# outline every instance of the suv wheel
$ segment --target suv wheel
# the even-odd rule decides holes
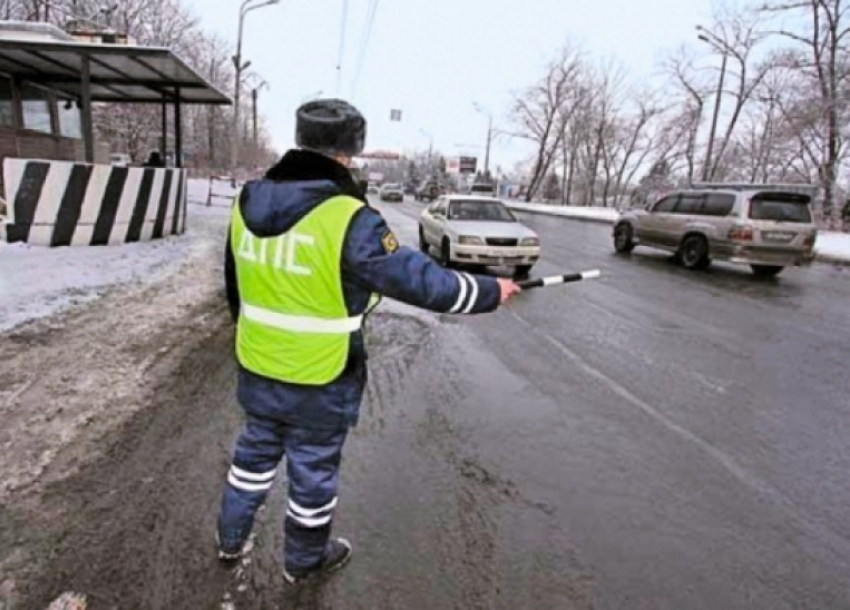
[[[678,257],[684,267],[694,270],[704,269],[710,264],[709,253],[709,247],[706,238],[701,235],[690,235],[685,238],[679,250]]]
[[[531,265],[522,265],[520,266],[516,266],[514,276],[515,279],[527,279],[529,276],[533,266]]]
[[[450,247],[450,243],[448,239],[444,237],[441,244],[440,255],[440,262],[443,267],[447,268],[451,268]]]
[[[430,247],[425,238],[423,229],[420,225],[419,230],[419,245],[420,251],[426,254],[430,254]]]
[[[784,267],[780,266],[762,265],[755,265],[754,263],[751,267],[755,275],[761,277],[774,277],[782,271]]]
[[[616,252],[623,254],[626,253],[630,253],[636,247],[633,238],[633,231],[630,224],[624,222],[617,225],[614,232],[614,244]]]

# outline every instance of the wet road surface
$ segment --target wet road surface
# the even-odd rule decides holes
[[[667,255],[640,249],[627,258],[613,254],[609,226],[526,214],[522,220],[540,233],[545,257],[534,273],[544,275],[601,267],[606,279],[528,293],[500,315],[467,322],[484,348],[517,378],[519,397],[501,403],[500,416],[511,423],[501,432],[504,476],[524,482],[529,495],[556,508],[555,518],[567,533],[563,544],[575,547],[582,565],[593,575],[595,603],[601,608],[850,608],[850,454],[846,441],[850,425],[850,269],[820,265],[807,269],[789,269],[776,280],[757,280],[747,269],[719,264],[702,274],[678,268]],[[401,212],[414,218],[423,206],[407,203]],[[492,421],[493,435],[506,422]]]
[[[241,421],[235,401],[230,329],[222,301],[208,304],[207,313],[219,321],[179,368],[158,381],[157,401],[119,432],[103,440],[102,457],[70,480],[51,486],[43,498],[0,508],[2,548],[19,548],[34,561],[16,572],[16,608],[41,608],[65,590],[88,594],[91,608],[263,608],[850,608],[850,462],[846,439],[850,426],[848,367],[850,274],[847,269],[819,266],[763,281],[743,270],[719,265],[702,274],[678,269],[666,255],[639,251],[624,259],[613,255],[607,226],[530,215],[524,219],[542,235],[545,255],[535,274],[602,268],[606,279],[527,293],[496,315],[475,318],[417,317],[402,309],[384,310],[371,323],[371,380],[360,423],[347,443],[335,531],[355,542],[352,564],[324,587],[289,590],[280,579],[282,476],[256,526],[253,550],[239,570],[219,570],[212,554],[212,531],[230,447]],[[411,243],[420,204],[383,205],[403,242]]]

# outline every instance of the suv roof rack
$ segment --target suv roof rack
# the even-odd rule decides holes
[[[689,186],[684,188],[688,190],[717,190],[740,191],[758,190],[767,191],[777,191],[804,194],[813,197],[817,194],[821,187],[815,185],[805,184],[760,183],[726,183],[694,182]]]

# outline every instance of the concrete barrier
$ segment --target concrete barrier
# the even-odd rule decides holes
[[[186,226],[186,175],[183,170],[167,168],[132,168],[54,161],[7,159],[3,166],[8,212],[7,224],[0,237],[11,243],[20,242],[42,246],[113,245],[155,239],[165,236],[183,234]]]

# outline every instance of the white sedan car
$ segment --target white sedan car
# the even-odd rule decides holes
[[[456,264],[480,266],[511,266],[515,268],[517,276],[526,276],[540,257],[540,242],[536,233],[519,222],[511,212],[500,200],[490,197],[466,195],[442,196],[422,213],[419,222],[419,243],[422,251],[429,254],[432,247],[437,249],[441,263],[446,267]]]

